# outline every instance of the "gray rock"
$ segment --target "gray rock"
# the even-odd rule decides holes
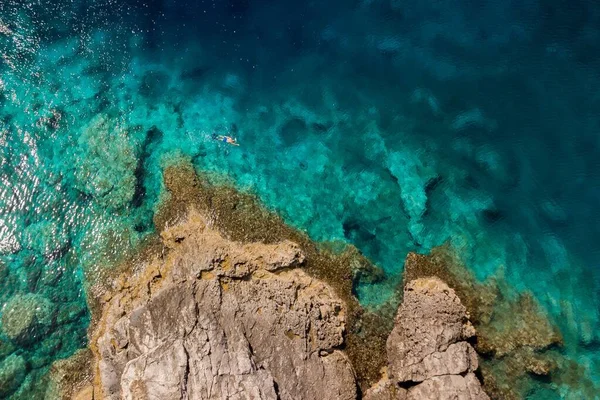
[[[347,309],[332,288],[295,267],[303,262],[304,256],[298,246],[290,242],[268,245],[259,243],[241,244],[226,239],[205,224],[203,216],[192,212],[185,223],[165,229],[160,235],[169,252],[139,265],[134,275],[126,274],[114,281],[114,292],[104,295],[101,315],[91,336],[91,348],[95,355],[94,396],[110,400],[159,398],[163,400],[178,399],[325,399],[353,400],[359,398],[356,380],[350,361],[342,349]],[[388,363],[387,374],[361,397],[370,400],[446,399],[487,400],[473,372],[477,369],[477,357],[472,347],[463,340],[475,334],[464,307],[452,289],[436,278],[414,280],[405,286],[404,302],[399,309],[394,328],[387,341]]]
[[[407,400],[422,400],[426,399],[447,400],[483,400],[489,398],[482,390],[479,382],[473,373],[469,373],[464,377],[460,375],[451,375],[437,376],[427,380],[420,384],[412,388],[408,391]]]
[[[131,289],[122,292],[109,301],[101,326],[109,327],[97,336],[98,362],[102,394],[109,399],[141,399],[149,397],[165,399],[356,399],[357,391],[353,370],[347,356],[335,348],[342,344],[345,322],[344,305],[328,286],[307,276],[302,270],[288,268],[302,261],[303,256],[295,244],[285,242],[275,245],[256,244],[241,246],[226,240],[206,228],[190,230],[182,243],[173,247],[167,262],[173,264],[163,266],[163,285],[146,299],[130,297]],[[142,279],[139,284],[148,283]]]
[[[452,289],[437,278],[416,279],[406,285],[404,291],[404,298],[396,317],[395,326],[387,340],[387,349],[391,375],[399,382],[409,381],[418,382],[437,375],[458,374],[477,367],[476,357],[472,360],[474,351],[468,343],[454,344],[473,334],[473,330],[466,316],[466,310]]]
[[[478,366],[477,356],[475,351],[469,343],[463,341],[449,345],[445,351],[437,351],[427,355],[420,361],[402,368],[397,368],[395,377],[400,381],[420,382],[432,377],[444,375],[456,375],[461,374],[467,371],[471,372],[476,370]]]
[[[391,380],[397,384],[423,382],[408,389],[407,399],[489,399],[482,390],[479,382],[473,373],[478,367],[477,354],[471,345],[464,340],[474,335],[474,329],[468,320],[466,310],[453,290],[438,278],[424,278],[411,281],[405,286],[403,302],[398,311],[394,327],[387,341],[387,351]]]

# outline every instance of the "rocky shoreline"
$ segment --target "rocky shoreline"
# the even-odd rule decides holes
[[[361,280],[377,280],[380,272],[351,246],[341,253],[320,249],[303,234],[285,225],[278,217],[262,209],[255,199],[230,188],[211,185],[199,177],[188,162],[165,169],[164,178],[168,194],[154,220],[160,235],[152,239],[137,257],[123,264],[122,268],[87,277],[89,302],[92,315],[89,349],[64,362],[55,363],[51,375],[53,396],[65,399],[299,399],[462,399],[519,398],[518,381],[528,374],[549,375],[559,362],[545,354],[545,350],[560,345],[561,337],[528,296],[506,299],[498,282],[478,283],[442,249],[429,256],[410,254],[405,262],[404,285],[398,292],[400,307],[391,304],[375,312],[361,308],[351,290]],[[517,323],[498,325],[501,308],[510,310]],[[498,359],[482,367],[476,352]],[[497,377],[499,369],[508,380]]]
[[[254,243],[243,245],[226,239],[209,227],[203,215],[192,210],[185,222],[163,231],[161,238],[170,251],[166,256],[147,263],[132,277],[119,280],[115,292],[104,299],[103,311],[92,336],[91,348],[94,356],[92,367],[93,383],[83,387],[76,397],[81,398],[86,394],[95,399],[229,399],[358,399],[359,391],[352,363],[343,350],[347,307],[330,286],[309,276],[301,268],[305,257],[298,245],[288,241],[273,245]],[[472,346],[464,340],[474,335],[474,329],[466,317],[466,310],[452,289],[435,277],[413,280],[405,288],[403,302],[387,342],[387,378],[365,393],[367,399],[393,398],[420,399],[448,398],[487,399],[474,373],[478,365],[477,356]]]

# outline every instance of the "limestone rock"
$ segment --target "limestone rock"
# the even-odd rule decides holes
[[[477,369],[477,359],[474,349],[467,343],[461,341],[474,333],[466,317],[466,310],[452,289],[437,278],[415,279],[406,285],[403,302],[398,311],[395,327],[388,338],[387,347],[391,373],[398,381],[420,382],[434,376],[463,373]]]
[[[438,278],[422,278],[411,281],[405,286],[403,302],[399,308],[394,327],[387,341],[387,351],[391,381],[401,385],[405,383],[418,385],[409,387],[406,399],[489,399],[482,390],[479,382],[473,373],[478,367],[477,354],[471,345],[464,340],[474,335],[474,329],[467,317],[466,309],[454,291]]]
[[[345,324],[345,306],[327,285],[310,277],[299,269],[289,269],[302,261],[303,257],[297,246],[288,242],[272,245],[255,244],[241,245],[227,240],[197,221],[198,225],[190,229],[167,232],[162,236],[172,249],[164,265],[159,266],[161,284],[144,296],[132,296],[134,290],[156,280],[156,273],[148,275],[140,274],[140,280],[111,298],[105,309],[96,339],[100,390],[106,399],[143,399],[148,397],[166,399],[356,399],[357,391],[353,370],[346,355],[335,348],[342,344]]]
[[[485,363],[480,367],[485,391],[493,397],[501,399],[519,399],[529,388],[533,389],[537,384],[532,376],[554,374],[553,380],[569,380],[558,376],[565,374],[570,369],[559,366],[567,359],[551,349],[562,346],[563,341],[558,327],[550,321],[549,317],[535,300],[532,294],[527,292],[518,292],[507,283],[502,268],[498,270],[496,275],[480,283],[469,270],[465,267],[460,258],[448,244],[432,250],[430,255],[408,253],[404,270],[404,280],[409,282],[415,279],[436,276],[453,288],[466,307],[470,318],[477,330],[477,340],[475,348],[478,353],[494,359],[494,363]],[[579,387],[593,386],[583,373],[576,380]]]
[[[490,399],[482,390],[479,382],[473,373],[469,373],[464,377],[460,375],[449,375],[437,376],[427,380],[420,384],[410,389],[406,398],[408,400],[423,400],[427,399],[444,400],[469,400]]]
[[[161,233],[163,250],[153,258],[144,260],[114,281],[110,292],[98,293],[101,315],[96,316],[90,346],[94,354],[94,379],[79,386],[86,388],[88,399],[91,391],[86,384],[94,385],[94,397],[110,400],[125,399],[308,399],[374,400],[445,399],[483,400],[488,399],[474,373],[479,364],[474,349],[465,340],[475,334],[463,305],[453,290],[437,278],[418,279],[408,283],[387,344],[388,368],[380,381],[360,396],[353,367],[343,349],[348,307],[328,285],[308,275],[300,266],[306,259],[301,248],[290,241],[269,244],[257,243],[241,243],[228,239],[200,214],[192,211],[184,222],[166,227]]]
[[[407,393],[406,389],[400,387],[392,381],[386,375],[383,378],[369,389],[367,391],[364,396],[364,400],[406,400]]]
[[[4,306],[2,310],[2,330],[5,335],[16,342],[28,343],[35,342],[41,335],[45,334],[52,323],[53,316],[55,311],[52,303],[44,297],[38,294],[29,293],[27,294],[18,294],[12,297]]]
[[[88,385],[73,395],[72,400],[94,400],[94,393],[93,386],[89,385]]]

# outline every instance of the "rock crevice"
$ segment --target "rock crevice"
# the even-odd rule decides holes
[[[466,340],[474,336],[475,331],[468,318],[465,308],[453,290],[437,277],[415,279],[405,286],[403,301],[396,316],[394,328],[387,339],[388,373],[384,380],[370,390],[365,397],[368,400],[391,399],[447,399],[484,400],[489,398],[483,391],[480,383],[474,374],[478,367],[477,355],[474,349]]]

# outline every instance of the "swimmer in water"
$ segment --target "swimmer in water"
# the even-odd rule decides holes
[[[236,146],[239,146],[239,144],[235,138],[229,136],[223,135],[219,135],[213,134],[213,139]]]

